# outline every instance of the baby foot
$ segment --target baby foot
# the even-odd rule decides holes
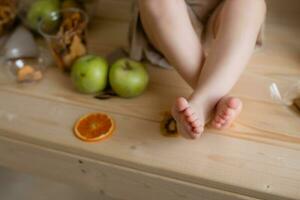
[[[181,97],[179,97],[174,105],[172,109],[172,115],[176,121],[177,123],[177,127],[180,134],[184,137],[188,139],[195,139],[200,136],[204,129],[204,123],[196,113],[192,106],[189,103],[185,98]]]
[[[240,113],[242,109],[242,103],[240,99],[231,97],[223,97],[217,104],[215,116],[211,123],[212,123],[213,127],[219,129],[223,129],[228,128]]]

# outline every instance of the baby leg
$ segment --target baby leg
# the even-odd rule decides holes
[[[154,46],[161,51],[164,55],[191,87],[196,87],[203,60],[203,50],[199,39],[192,25],[188,14],[186,5],[184,0],[140,0],[139,3],[142,23],[147,34]],[[184,101],[178,100],[172,108],[172,116],[176,119],[180,133],[186,137],[190,137],[189,132],[198,133],[202,132],[204,126],[198,120],[194,119],[194,113],[191,112],[184,114],[184,111],[188,108],[188,104]]]
[[[219,20],[216,37],[205,63],[201,71],[197,85],[193,93],[188,101],[189,107],[196,111],[197,118],[201,120],[203,123],[208,119],[209,115],[216,106],[216,114],[212,123],[218,128],[228,127],[241,110],[241,103],[239,99],[225,97],[237,81],[250,58],[254,49],[259,32],[265,17],[266,7],[264,0],[253,0],[249,1],[241,0],[226,0],[223,6],[218,20]]]
[[[189,85],[192,87],[196,86],[203,58],[203,50],[199,39],[191,23],[187,9],[186,4],[184,0],[139,0],[139,6],[142,23],[148,37],[156,48],[163,53],[163,54],[167,59],[176,69]]]

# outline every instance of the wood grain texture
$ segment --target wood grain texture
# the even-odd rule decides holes
[[[34,144],[41,147],[40,151],[47,148],[58,153],[71,154],[98,161],[135,169],[144,172],[171,178],[207,187],[257,198],[280,199],[284,197],[296,198],[299,194],[298,188],[300,176],[298,168],[300,158],[299,145],[294,145],[283,146],[272,144],[273,145],[208,133],[201,139],[193,142],[177,138],[172,139],[162,137],[158,132],[158,123],[138,119],[118,114],[111,114],[117,123],[117,130],[111,139],[101,143],[84,143],[75,138],[72,132],[73,122],[83,114],[96,111],[94,109],[58,102],[54,100],[48,100],[26,96],[26,95],[15,98],[14,93],[2,92],[4,102],[10,101],[10,106],[1,105],[1,117],[0,124],[1,135],[16,140]],[[10,163],[4,159],[0,159],[4,164],[21,167],[26,166],[34,169],[40,165],[32,165],[38,159],[45,159],[41,163],[48,163],[44,161],[52,158],[36,152],[33,158],[26,160],[8,154],[3,149],[1,154],[16,163]],[[8,152],[20,152],[23,158],[32,154],[19,149],[17,145],[9,145]],[[39,170],[58,172],[55,167],[43,168]],[[53,177],[64,179],[72,175],[61,176],[54,173]],[[73,161],[67,164],[63,162],[62,166],[75,165]],[[52,165],[60,165],[62,161],[55,161]],[[77,181],[86,183],[78,177]],[[128,192],[134,189],[129,187]],[[4,149],[8,148],[2,145]]]
[[[282,106],[271,98],[270,87],[272,83],[276,83],[283,95],[297,80],[300,75],[299,64],[299,60],[296,53],[300,42],[296,42],[298,29],[292,29],[295,33],[288,30],[280,29],[280,26],[271,25],[267,26],[265,43],[263,49],[259,49],[254,55],[250,62],[248,67],[230,94],[243,98],[245,107],[237,123],[230,129],[223,132],[225,134],[240,133],[234,135],[243,135],[243,137],[254,137],[247,131],[235,127],[244,127],[259,133],[254,136],[287,141],[299,142],[300,119],[297,113],[286,106]],[[70,78],[65,74],[60,73],[58,69],[54,68],[50,68],[41,84],[33,85],[23,85],[2,84],[1,89],[11,91],[36,97],[50,99],[82,106],[87,106],[94,109],[103,108],[103,111],[149,120],[155,122],[159,122],[162,117],[162,113],[169,110],[172,103],[177,96],[190,94],[191,90],[181,78],[175,70],[166,70],[151,66],[148,66],[151,83],[146,93],[140,97],[128,100],[124,99],[114,98],[108,101],[102,101],[94,99],[92,95],[78,95],[72,85]],[[94,25],[89,32],[90,40],[90,51],[102,55],[107,55],[108,53],[121,46],[126,46],[126,35],[128,27],[128,22],[105,20],[95,20]],[[284,119],[288,119],[289,123],[280,123]],[[256,109],[262,114],[257,115]],[[290,44],[291,39],[295,42]],[[160,77],[168,77],[167,79]]]
[[[101,199],[113,200],[142,199],[149,199],[153,200],[158,199],[183,200],[181,199],[200,200],[253,200],[257,199],[230,192],[225,192],[221,190],[214,189],[180,180],[173,178],[164,177],[154,174],[139,171],[135,169],[93,160],[75,155],[58,152],[39,146],[35,146],[1,137],[0,138],[1,163],[8,167],[14,166],[14,169],[57,180],[81,187],[87,188],[91,191],[98,192],[102,195]],[[45,168],[54,170],[47,170],[45,174]],[[35,162],[33,167],[31,162]]]
[[[156,199],[150,194],[156,193],[168,200],[179,199],[199,199],[202,194],[204,199],[221,199],[222,194],[228,199],[245,199],[249,198],[266,199],[300,199],[300,117],[294,110],[271,99],[269,86],[275,82],[282,92],[286,91],[299,79],[300,73],[299,38],[300,28],[291,24],[282,22],[267,24],[265,44],[253,57],[248,67],[231,94],[241,97],[245,105],[244,110],[234,126],[225,131],[207,130],[202,138],[196,141],[187,141],[180,138],[165,138],[159,134],[159,123],[162,117],[161,113],[169,109],[175,97],[189,94],[191,90],[174,70],[164,70],[148,65],[151,82],[148,91],[138,98],[129,100],[116,98],[105,101],[96,100],[90,95],[81,95],[75,91],[67,75],[54,68],[48,70],[43,81],[38,84],[23,85],[1,82],[0,89],[0,164],[54,178],[83,184],[96,190],[102,188],[111,196],[118,198],[122,196],[129,200],[141,199],[142,195],[148,193],[148,199]],[[73,136],[72,129],[74,122],[84,113],[99,111],[110,113],[117,123],[117,129],[112,138],[102,143],[87,144],[78,140]],[[96,18],[89,32],[90,51],[105,56],[119,46],[125,46],[128,26],[128,20],[109,20]],[[78,159],[82,159],[88,163],[83,170],[91,171],[91,175],[84,175],[78,165]],[[105,1],[114,8],[120,0]],[[108,178],[102,180],[102,169]],[[120,182],[124,188],[117,182],[128,178],[128,182]],[[125,0],[122,9],[129,8]],[[136,186],[141,192],[134,193]],[[142,184],[150,185],[150,190]],[[168,191],[162,190],[164,184]]]
[[[97,0],[97,9],[96,16],[107,19],[114,19],[128,21],[129,19],[130,21],[132,4],[134,0]]]

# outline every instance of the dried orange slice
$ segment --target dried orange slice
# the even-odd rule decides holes
[[[107,115],[102,113],[92,113],[84,116],[79,119],[76,123],[74,127],[74,132],[76,136],[80,139],[84,141],[91,142],[99,141],[105,139],[110,136],[111,136],[113,132],[115,127],[113,119]]]
[[[178,132],[176,122],[174,118],[172,116],[170,112],[167,112],[163,113],[163,119],[160,124],[160,130],[162,135],[168,137],[175,137],[179,135]]]
[[[34,68],[30,67],[32,66],[26,65],[25,66],[18,70],[17,75],[18,81],[22,82],[23,81],[30,80],[32,77],[34,73]]]
[[[298,98],[293,101],[294,104],[298,109],[300,112],[300,98]]]

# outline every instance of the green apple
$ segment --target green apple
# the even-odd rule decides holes
[[[50,13],[52,12],[59,11],[60,7],[60,1],[58,0],[35,0],[31,5],[27,13],[26,20],[29,25],[32,29],[37,30],[38,28],[39,22]]]
[[[107,84],[108,70],[108,65],[107,61],[103,58],[98,56],[90,55],[86,55],[76,60],[72,67],[71,72],[71,78],[77,90],[83,93],[96,93],[101,91],[104,90]]]
[[[140,63],[129,59],[124,58],[117,61],[111,66],[109,74],[109,82],[112,88],[120,97],[129,98],[137,96],[143,93],[147,86],[149,81],[149,77],[147,72],[143,64]]]

